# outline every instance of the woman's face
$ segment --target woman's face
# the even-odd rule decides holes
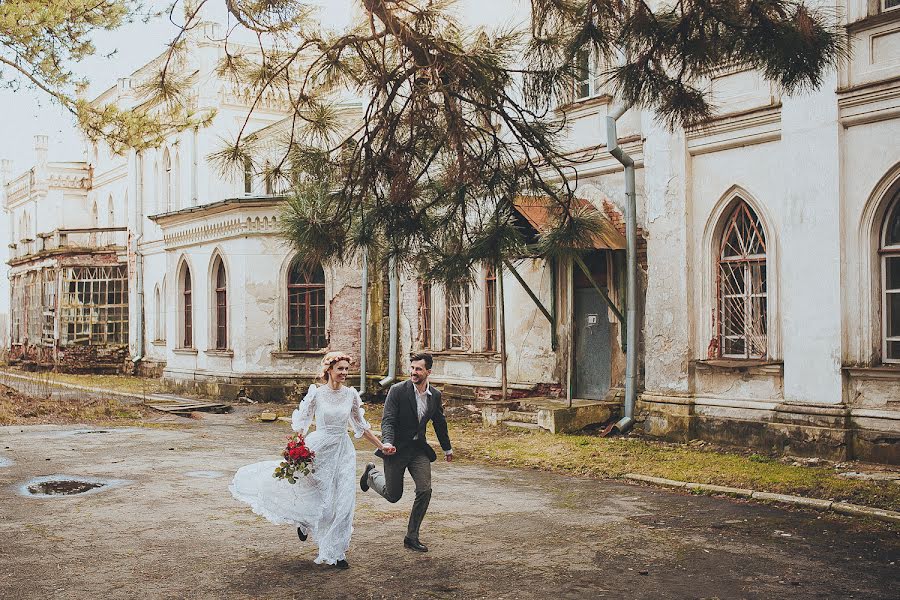
[[[329,370],[329,379],[341,385],[346,379],[349,373],[350,363],[344,359],[335,363]]]

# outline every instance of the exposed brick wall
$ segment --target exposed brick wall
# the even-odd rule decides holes
[[[626,234],[625,229],[625,219],[623,214],[616,205],[605,197],[602,202],[602,207],[605,214],[610,221],[623,236]],[[646,231],[638,225],[637,230],[637,258],[638,264],[645,273],[648,269],[647,256],[647,248]]]
[[[62,372],[81,373],[120,372],[126,369],[126,363],[130,363],[128,346],[73,346],[64,349],[60,349],[57,355],[57,370]]]
[[[344,286],[332,300],[330,306],[329,337],[329,349],[347,352],[358,362],[360,350],[360,319],[361,287]]]

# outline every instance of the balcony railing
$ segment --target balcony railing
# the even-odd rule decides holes
[[[86,249],[91,250],[123,248],[127,245],[127,227],[107,227],[105,228],[73,228],[57,229],[51,232],[38,234],[37,239],[24,239],[10,246],[10,259],[18,259],[43,252],[70,249]]]

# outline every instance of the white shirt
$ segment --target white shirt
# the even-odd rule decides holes
[[[430,387],[431,386],[426,384],[426,388],[424,392],[420,392],[417,386],[414,385],[415,397],[416,395],[418,421],[421,422],[427,410],[427,403],[432,394]],[[452,454],[452,449],[443,451],[445,455]],[[418,434],[412,439],[418,439]]]

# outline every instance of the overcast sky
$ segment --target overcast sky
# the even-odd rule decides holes
[[[17,91],[0,89],[0,111],[4,125],[4,134],[0,140],[0,158],[13,159],[12,175],[16,177],[34,164],[33,137],[42,133],[50,136],[50,161],[83,160],[83,147],[76,132],[74,118],[42,93],[24,87]],[[162,52],[178,30],[165,16],[148,23],[132,23],[112,32],[104,32],[96,36],[95,41],[98,50],[95,56],[84,61],[75,68],[77,73],[88,78],[91,83],[91,94],[95,95],[115,83],[117,78],[128,75]],[[508,25],[511,19],[519,18],[529,0],[462,0],[458,9],[467,21],[481,25]],[[321,6],[322,21],[331,27],[341,28],[349,22],[351,11],[351,0],[311,0]],[[209,0],[210,17],[222,23],[227,23],[227,14],[224,8],[224,0]],[[170,0],[147,0],[147,4],[158,7],[165,7]],[[116,55],[110,59],[105,56],[114,50]]]

